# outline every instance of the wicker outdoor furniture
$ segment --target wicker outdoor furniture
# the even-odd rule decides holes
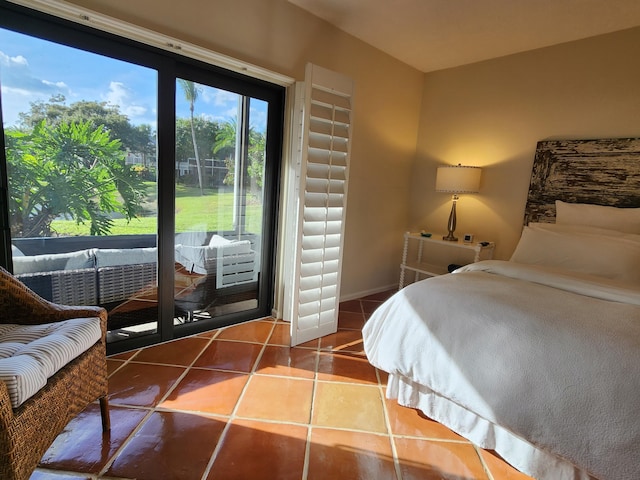
[[[25,255],[13,246],[13,270],[17,279],[46,300],[65,305],[99,305],[108,311],[108,330],[112,331],[146,323],[158,322],[157,291],[157,247],[107,248],[88,248],[66,252]],[[259,259],[256,251],[259,247],[257,237],[243,240],[230,240],[214,234],[206,245],[175,245],[175,309],[176,317],[192,318],[194,313],[222,301],[228,303],[239,293],[254,292],[248,298],[255,298],[259,269]]]
[[[69,421],[96,399],[100,400],[103,431],[110,429],[107,395],[107,372],[105,343],[106,335],[107,312],[99,307],[84,306],[80,307],[59,305],[43,299],[30,290],[5,270],[0,267],[0,324],[39,325],[74,319],[99,318],[101,337],[90,347],[59,370],[46,381],[46,385],[16,408],[13,407],[8,387],[4,381],[0,381],[0,478],[4,480],[27,480],[44,454]]]

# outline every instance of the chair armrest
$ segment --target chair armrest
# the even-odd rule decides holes
[[[100,317],[103,325],[103,336],[106,329],[107,313],[103,308],[95,306],[69,306],[57,304],[46,300],[39,296],[28,288],[21,282],[0,266],[0,323],[29,324],[39,324],[56,322],[73,318],[92,317]]]
[[[4,381],[0,381],[0,445],[11,445],[10,438],[12,431],[11,427],[14,418],[14,414],[7,386]]]

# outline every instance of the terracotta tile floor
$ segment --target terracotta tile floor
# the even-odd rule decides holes
[[[391,479],[522,480],[529,479],[489,452],[479,449],[445,427],[385,398],[386,374],[373,368],[364,357],[360,332],[365,320],[386,295],[375,295],[341,304],[338,333],[290,350],[288,324],[268,318],[110,357],[108,361],[112,431],[102,435],[98,404],[92,405],[68,425],[46,454],[31,479],[43,480],[100,479],[176,480],[247,479]]]

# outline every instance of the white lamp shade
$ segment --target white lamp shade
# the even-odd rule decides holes
[[[436,183],[436,192],[459,193],[475,193],[479,192],[481,171],[480,167],[464,166],[459,165],[457,166],[443,166],[437,168]]]

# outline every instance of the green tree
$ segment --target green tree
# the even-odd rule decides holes
[[[203,185],[202,172],[197,145],[194,122],[194,109],[195,103],[199,95],[200,90],[194,82],[183,79],[178,79],[186,99],[189,103],[190,107],[190,112],[191,130],[194,154],[196,163],[199,187],[201,196],[203,193]]]
[[[235,180],[235,155],[236,139],[237,123],[236,118],[232,118],[231,120],[223,123],[217,133],[215,145],[212,152],[215,154],[225,150],[230,153],[224,157],[227,169],[227,173],[224,179],[224,184],[229,185],[233,185]]]
[[[6,131],[6,149],[10,189],[9,208],[12,237],[52,236],[51,223],[57,217],[71,217],[79,224],[90,221],[90,234],[95,235],[107,235],[113,223],[111,216],[118,213],[130,220],[139,213],[145,190],[142,180],[124,162],[125,155],[120,141],[111,139],[109,132],[101,125],[96,128],[89,122],[63,122],[56,125],[48,125],[44,120],[34,126],[33,131],[29,133],[12,129]]]
[[[143,156],[143,165],[148,166],[151,159],[155,164],[156,150],[156,134],[154,130],[152,130],[151,126],[146,124],[134,126],[131,132],[131,140],[129,145],[122,144],[132,152],[141,153]]]
[[[262,188],[263,184],[266,137],[265,135],[251,128],[249,134],[250,138],[249,143],[249,149],[248,153],[249,157],[249,161],[248,172],[250,177],[254,180],[258,187]]]
[[[194,127],[199,155],[200,158],[211,157],[213,152],[217,133],[219,129],[218,123],[197,116],[194,120]],[[185,161],[189,158],[194,156],[193,141],[191,135],[191,123],[189,119],[183,118],[176,118],[176,161]]]
[[[247,173],[249,178],[256,187],[263,187],[263,175],[266,141],[266,136],[256,130],[252,127],[249,128],[249,139],[248,158]],[[213,152],[218,153],[224,149],[231,150],[232,155],[235,151],[237,128],[237,120],[234,118],[222,124],[216,137],[216,142]],[[235,171],[235,163],[233,158],[226,157],[225,160],[228,170],[224,183],[231,186],[234,183]]]
[[[20,123],[23,127],[29,130],[33,129],[39,123],[44,120],[49,124],[55,124],[59,123],[69,107],[65,105],[66,98],[61,93],[50,97],[47,103],[41,101],[31,102],[29,112],[19,112]]]
[[[149,125],[133,126],[126,115],[122,114],[117,105],[111,105],[106,102],[86,101],[78,101],[67,106],[63,95],[51,96],[48,102],[31,102],[29,111],[19,114],[21,127],[28,131],[32,130],[37,125],[44,120],[49,125],[55,126],[64,122],[68,123],[77,122],[90,122],[94,129],[100,126],[110,133],[111,138],[120,140],[124,148],[132,152],[140,153],[147,157],[155,157],[155,133]]]

